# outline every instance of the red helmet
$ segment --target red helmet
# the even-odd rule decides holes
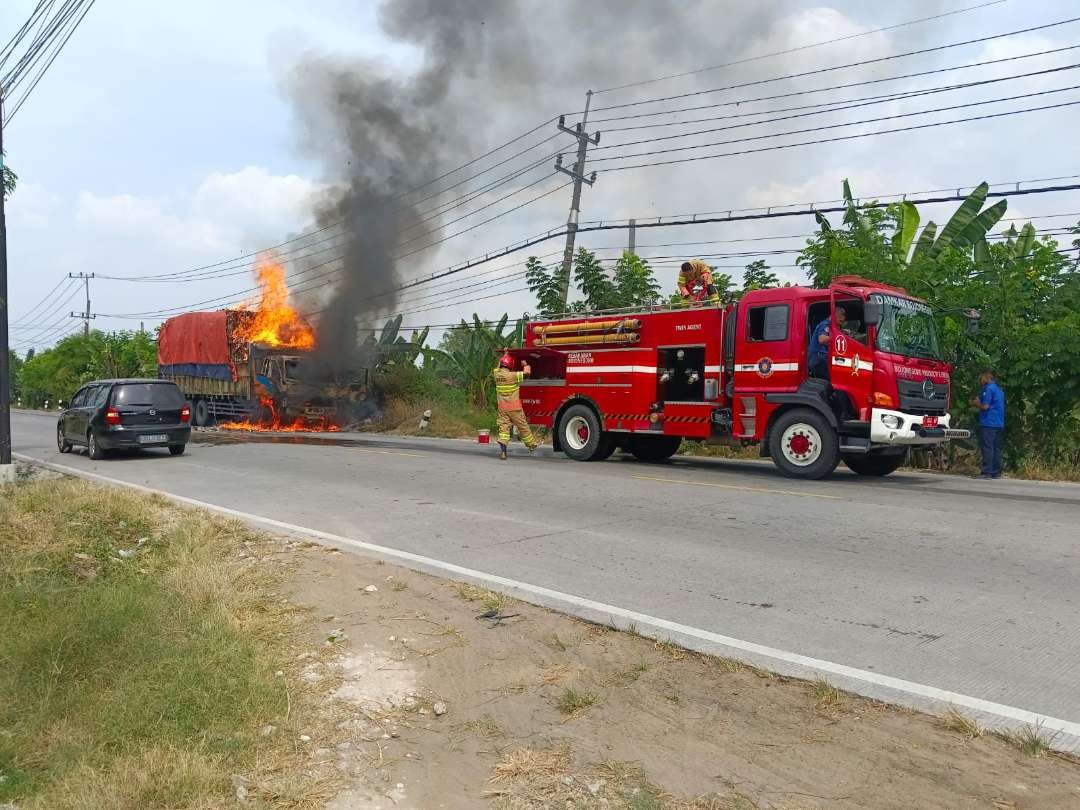
[[[504,368],[511,369],[514,367],[514,358],[508,353],[504,353],[501,357],[499,361],[499,365]]]

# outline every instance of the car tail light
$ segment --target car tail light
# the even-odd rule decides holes
[[[891,395],[878,392],[873,394],[873,404],[882,407],[891,408],[895,407],[895,402]]]
[[[121,424],[121,417],[119,411],[115,408],[111,407],[107,409],[105,416],[105,420],[108,425],[117,425]]]
[[[189,406],[186,404],[181,408],[180,415],[180,420],[185,423],[189,422],[191,415],[191,411]]]

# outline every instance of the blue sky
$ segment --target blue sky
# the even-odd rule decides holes
[[[312,52],[365,60],[370,71],[410,72],[422,64],[422,51],[389,39],[380,29],[375,5],[328,0],[315,4],[190,1],[181,5],[100,0],[4,135],[9,164],[20,174],[20,185],[8,207],[11,318],[16,322],[70,271],[123,275],[173,272],[232,258],[308,228],[311,196],[328,181],[325,164],[300,151],[294,111],[281,89],[304,53]],[[602,18],[615,6],[589,4],[599,34],[578,32],[573,3],[528,3],[519,44],[541,68],[529,86],[491,90],[491,75],[460,76],[461,113],[483,149],[559,112],[578,108],[584,89],[788,48],[963,6],[965,2],[871,4],[780,1],[746,5],[718,1],[678,4],[667,14],[656,4],[630,2],[609,27]],[[846,175],[861,195],[1074,174],[1076,107],[987,122],[773,153],[605,175],[584,195],[583,219],[610,218],[781,204],[835,198]],[[800,71],[1063,19],[1076,10],[1071,3],[1008,1],[976,12],[598,98],[621,101]],[[561,193],[402,263],[399,278],[412,278],[564,223],[569,195]],[[130,313],[196,302],[249,286],[244,277],[185,284],[137,284],[100,280],[91,286],[95,312]],[[844,73],[847,81],[1080,43],[1080,23],[1040,33]],[[760,224],[688,228],[638,235],[639,244],[809,233],[812,222],[784,220]],[[446,323],[475,311],[491,316],[530,309],[531,296],[519,293],[416,313],[413,322]],[[1080,211],[1080,196],[1061,194],[1012,201],[1011,216]],[[960,101],[1079,83],[1080,71],[1050,80],[1011,82]],[[0,36],[6,37],[29,15],[34,0],[8,0],[0,6]],[[1068,54],[996,69],[995,76],[1080,60]],[[41,311],[12,334],[20,351],[33,344]],[[137,328],[138,321],[101,317],[97,328]],[[615,247],[625,237],[614,235],[584,241],[588,247]],[[788,257],[773,260],[782,278],[799,278]],[[918,108],[899,105],[863,113],[872,116]],[[772,85],[800,89],[821,84],[802,80]],[[955,77],[959,82],[992,75],[986,70]],[[1036,221],[1038,226],[1070,223],[1070,219]],[[657,266],[667,288],[670,268]],[[1076,91],[1052,99],[1080,100]],[[955,80],[932,76],[923,85]],[[559,250],[556,242],[534,252]]]

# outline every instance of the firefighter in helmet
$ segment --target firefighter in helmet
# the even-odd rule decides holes
[[[695,287],[701,287],[710,303],[718,306],[720,302],[719,294],[714,282],[710,267],[702,259],[695,259],[682,263],[677,283],[679,294],[688,302],[702,299],[696,296],[693,291]]]
[[[522,361],[522,371],[516,371],[514,358],[505,350],[494,373],[498,411],[497,422],[500,459],[505,460],[507,456],[507,449],[510,439],[511,424],[515,427],[530,453],[536,449],[538,443],[531,431],[522,408],[519,393],[520,382],[532,372],[528,362]]]

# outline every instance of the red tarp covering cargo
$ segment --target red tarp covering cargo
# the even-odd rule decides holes
[[[235,371],[231,361],[226,310],[210,312],[196,312],[183,314],[169,319],[163,323],[160,329],[158,343],[158,367],[172,373],[219,379],[235,379]]]

